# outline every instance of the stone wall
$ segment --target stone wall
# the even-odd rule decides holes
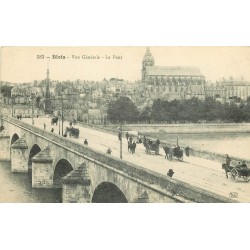
[[[250,132],[250,123],[221,123],[219,124],[161,124],[128,124],[123,126],[124,131],[125,130],[130,130],[144,132],[158,133],[162,132],[167,133],[180,133],[178,134],[185,133],[220,133],[241,132]]]

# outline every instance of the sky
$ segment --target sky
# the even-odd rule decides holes
[[[113,77],[131,81],[141,80],[141,74],[142,60],[147,47],[2,47],[1,52],[1,72],[0,76],[2,81],[6,81],[14,83],[31,82],[35,80],[41,80],[46,78],[46,71],[48,66],[50,70],[50,79],[62,81],[79,79],[86,80],[100,81],[104,78],[109,79]],[[208,81],[214,82],[222,77],[229,78],[230,76],[237,77],[243,76],[246,80],[250,81],[250,47],[167,47],[156,47],[152,46],[150,49],[155,61],[155,66],[192,66],[199,67],[202,73]],[[101,59],[84,59],[85,55],[98,57]],[[65,56],[65,59],[52,59],[53,55],[60,56]]]

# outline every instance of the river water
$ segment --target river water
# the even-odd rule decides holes
[[[23,173],[11,173],[11,167],[10,162],[0,161],[0,202],[3,203],[56,203],[61,202],[62,198],[61,197],[62,189],[38,189],[32,188],[31,174]]]
[[[210,133],[194,134],[188,133],[190,134],[178,134],[178,142],[180,146],[187,146],[204,151],[208,151],[217,153],[222,154],[228,154],[238,158],[242,158],[250,160],[250,133]],[[176,145],[177,141],[177,134],[155,133],[151,133],[149,134],[145,134],[155,138],[159,138],[160,140],[165,141],[171,144]]]

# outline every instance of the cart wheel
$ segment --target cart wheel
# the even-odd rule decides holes
[[[238,176],[238,172],[236,168],[233,168],[231,171],[231,176],[236,182],[236,176]]]
[[[250,176],[243,176],[244,181],[249,182],[250,178]]]

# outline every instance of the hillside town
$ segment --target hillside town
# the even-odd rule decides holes
[[[127,97],[130,101],[134,103],[140,113],[144,112],[152,107],[154,101],[158,99],[170,102],[176,100],[180,101],[185,100],[196,99],[202,101],[209,97],[222,104],[227,103],[237,105],[245,105],[249,99],[250,93],[250,82],[241,78],[230,77],[227,79],[223,77],[215,82],[208,82],[198,67],[185,67],[155,66],[155,59],[147,47],[142,63],[142,76],[140,80],[132,82],[114,77],[109,79],[103,78],[103,81],[95,81],[79,79],[72,81],[68,81],[60,82],[54,79],[50,79],[50,71],[48,67],[47,72],[47,76],[43,79],[25,83],[13,83],[2,81],[1,84],[2,113],[10,115],[14,117],[20,116],[25,117],[52,115],[60,117],[63,115],[64,119],[69,120],[75,119],[82,122],[92,124],[105,124],[109,122],[107,113],[108,104],[117,100],[121,97]]]

